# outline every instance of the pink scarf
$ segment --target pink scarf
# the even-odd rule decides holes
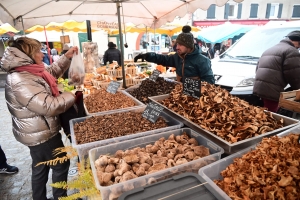
[[[51,75],[47,70],[46,72],[44,65],[42,64],[32,64],[30,65],[22,66],[15,68],[16,71],[21,72],[25,71],[30,73],[41,77],[47,82],[51,89],[52,93],[53,96],[55,97],[59,95],[59,91],[57,85],[57,79]]]

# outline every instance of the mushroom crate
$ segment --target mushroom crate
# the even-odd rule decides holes
[[[165,110],[174,116],[182,118],[184,124],[200,132],[218,144],[224,149],[226,153],[231,154],[259,142],[263,137],[270,136],[297,125],[298,120],[289,118],[278,114],[266,111],[265,108],[257,107],[251,105],[247,102],[232,95],[226,90],[204,82],[202,82],[201,89],[201,97],[198,99],[182,94],[182,85],[176,85],[175,89],[168,95],[164,95],[148,98],[152,101],[164,106]]]
[[[87,115],[93,115],[97,113],[105,111],[109,111],[123,109],[127,109],[131,107],[136,107],[144,105],[144,104],[139,101],[126,93],[123,91],[119,91],[115,94],[110,93],[106,91],[107,90],[101,88],[101,89],[96,90],[93,94],[91,94],[84,98],[84,105],[85,111]]]
[[[93,116],[84,117],[70,120],[70,125],[72,142],[72,146],[77,149],[78,155],[82,158],[87,155],[89,150],[96,147],[103,146],[109,144],[127,140],[134,138],[158,133],[170,130],[181,128],[183,125],[181,122],[173,118],[167,114],[163,112],[161,114],[157,121],[153,123],[146,119],[141,116],[146,106],[141,106],[143,107],[131,108],[127,110],[123,110],[107,112],[101,112]]]
[[[298,126],[272,137],[263,139],[259,144],[250,147],[210,165],[199,170],[199,174],[203,180],[208,182],[207,183],[212,187],[216,193],[220,194],[225,200],[252,199],[262,199],[271,200],[276,199],[289,200],[300,199],[300,180],[299,172],[300,146],[299,141],[300,127]]]
[[[197,173],[200,168],[204,166],[220,159],[223,149],[194,131],[188,128],[181,129],[165,132],[149,136],[126,141],[115,144],[108,145],[104,147],[95,148],[89,151],[89,156],[94,178],[96,183],[96,187],[100,190],[103,199],[115,200],[124,192],[139,187],[154,183],[184,172],[192,172]]]

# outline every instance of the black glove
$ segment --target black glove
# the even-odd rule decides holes
[[[138,59],[142,59],[142,62],[144,62],[146,58],[146,54],[140,54],[138,55],[134,58],[134,62],[137,62]]]

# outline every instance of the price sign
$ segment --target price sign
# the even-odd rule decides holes
[[[110,93],[115,94],[119,88],[121,83],[119,82],[113,81],[112,80],[108,86],[106,91]]]
[[[160,75],[160,71],[156,70],[154,70],[149,78],[149,80],[151,80],[155,82],[159,76]]]
[[[189,78],[183,78],[183,94],[191,96],[195,98],[199,99],[201,95],[201,81],[199,80],[197,80]]]
[[[153,123],[155,123],[158,118],[163,110],[164,108],[161,106],[153,102],[150,102],[147,106],[142,114],[143,117],[147,119]]]

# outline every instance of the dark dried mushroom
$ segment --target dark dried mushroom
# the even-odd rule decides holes
[[[164,78],[160,77],[159,76],[155,82],[151,80],[147,79],[143,81],[142,82],[140,86],[132,91],[129,91],[130,94],[139,100],[144,103],[148,103],[149,101],[148,97],[161,95],[165,94],[169,94],[175,87],[175,85],[178,83],[174,82],[166,81]]]

